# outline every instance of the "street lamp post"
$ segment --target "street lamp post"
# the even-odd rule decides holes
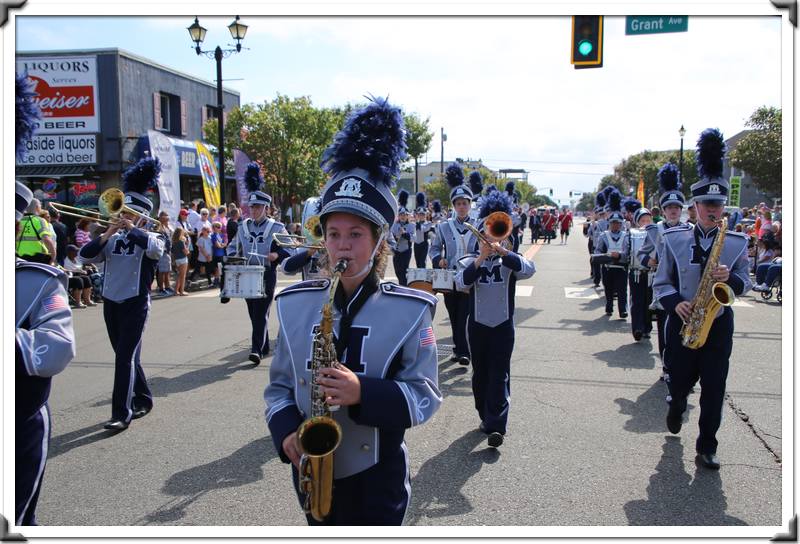
[[[230,34],[236,40],[235,49],[223,49],[218,45],[213,51],[201,49],[200,45],[205,38],[207,30],[199,24],[197,16],[193,24],[187,28],[195,45],[195,50],[197,55],[205,54],[208,58],[213,58],[216,62],[217,103],[216,110],[218,122],[218,144],[219,182],[222,202],[226,202],[224,181],[225,177],[224,132],[223,113],[224,107],[222,81],[222,59],[227,57],[234,53],[240,52],[242,48],[241,43],[246,34],[248,26],[239,22],[238,14],[228,27]]]
[[[447,137],[444,131],[443,127],[441,127],[441,152],[440,171],[440,175],[443,180],[444,174],[443,175],[444,169],[444,165],[443,167],[444,161],[443,156],[444,142],[446,141]]]
[[[679,178],[682,185],[683,183],[683,139],[685,135],[686,131],[682,124],[679,130],[679,134],[681,139],[680,149],[679,164]]]

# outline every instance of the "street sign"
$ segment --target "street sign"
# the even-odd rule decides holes
[[[626,16],[626,35],[635,35],[660,33],[683,32],[688,31],[688,16]]]

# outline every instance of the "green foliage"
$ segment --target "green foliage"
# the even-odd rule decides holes
[[[226,150],[241,149],[252,159],[261,164],[267,190],[279,207],[286,207],[293,196],[298,201],[318,194],[325,181],[325,177],[319,165],[323,151],[331,142],[334,135],[342,125],[348,108],[314,108],[309,97],[290,98],[279,94],[274,100],[257,105],[248,104],[232,111],[228,117],[224,132]],[[213,142],[216,132],[216,119],[212,119],[203,127],[206,138]]]
[[[450,207],[450,202],[449,195],[451,189],[443,179],[437,178],[424,185],[425,186],[420,188],[426,193],[426,197],[429,202],[437,199],[441,201],[443,207]]]
[[[758,189],[774,197],[781,197],[782,171],[782,110],[777,108],[764,106],[757,109],[745,125],[753,130],[739,140],[730,154],[731,165],[748,173]]]
[[[575,207],[576,211],[590,211],[594,209],[596,193],[592,192],[593,193],[584,193],[581,198],[578,202]]]
[[[680,149],[664,151],[652,151],[646,150],[628,157],[614,167],[614,174],[603,178],[598,186],[598,191],[609,184],[614,185],[625,195],[631,194],[635,196],[640,176],[644,179],[645,193],[645,205],[660,194],[657,176],[657,172],[665,163],[670,162],[680,165]],[[698,180],[696,169],[696,162],[693,150],[684,149],[683,158],[683,191],[687,198],[690,194],[689,186]]]
[[[558,207],[557,203],[545,195],[534,194],[529,197],[527,201],[532,207],[547,206]]]

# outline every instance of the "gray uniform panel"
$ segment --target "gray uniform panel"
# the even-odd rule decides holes
[[[435,230],[435,236],[430,250],[431,260],[438,268],[438,262],[443,256],[447,259],[447,264],[446,268],[455,270],[459,259],[464,256],[470,253],[476,241],[475,235],[456,219],[451,218],[438,224]],[[465,221],[475,224],[469,218]]]
[[[246,258],[247,265],[261,265],[268,269],[272,266],[267,255],[272,251],[273,234],[288,234],[283,224],[268,218],[257,224],[253,219],[249,218],[242,222],[235,237],[226,250],[227,256],[237,256]]]

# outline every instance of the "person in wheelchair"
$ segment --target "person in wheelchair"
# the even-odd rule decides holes
[[[763,243],[767,251],[771,252],[772,258],[765,262],[758,264],[756,268],[756,285],[754,285],[753,290],[759,292],[766,292],[771,290],[774,282],[782,276],[782,262],[781,249],[777,242],[765,236],[759,243]]]
[[[74,308],[84,308],[88,306],[97,306],[92,297],[93,283],[91,278],[92,270],[84,268],[87,266],[96,271],[92,265],[83,265],[78,258],[78,247],[74,245],[68,245],[63,267],[68,275],[68,287]]]

